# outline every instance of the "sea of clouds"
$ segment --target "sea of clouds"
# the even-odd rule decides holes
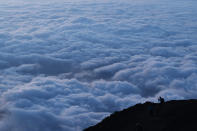
[[[98,0],[91,0],[87,1],[81,0],[59,0],[55,1],[35,0],[30,1],[26,0],[0,0],[0,131],[80,131],[85,128],[95,124],[108,115],[113,112],[147,100],[155,102],[158,96],[163,96],[166,100],[177,99],[184,99],[197,98],[197,5],[197,0]]]

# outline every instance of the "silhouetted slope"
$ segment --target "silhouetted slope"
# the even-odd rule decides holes
[[[143,127],[145,131],[197,131],[197,100],[181,100],[177,101],[173,100],[174,101],[169,101],[162,104],[154,103],[147,102],[143,104],[138,104],[122,111],[113,113],[112,115],[106,118],[101,122],[94,126],[88,128],[83,131],[136,131],[136,123],[140,123]]]

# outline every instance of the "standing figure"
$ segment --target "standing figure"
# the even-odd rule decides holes
[[[161,95],[158,99],[159,103],[163,104],[165,101],[163,97],[162,99]]]

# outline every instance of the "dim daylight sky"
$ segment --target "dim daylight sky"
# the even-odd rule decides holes
[[[197,0],[49,0],[0,0],[0,131],[81,131],[85,128],[97,123],[105,117],[116,111],[126,108],[140,102],[148,101],[156,101],[158,96],[162,96],[167,100],[197,98]]]

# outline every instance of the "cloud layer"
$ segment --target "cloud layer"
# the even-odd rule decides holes
[[[147,100],[155,101],[158,96],[163,96],[167,99],[182,99],[197,98],[197,27],[197,17],[196,1],[192,0],[171,1],[145,0],[140,1],[134,0],[128,0],[120,1],[116,0],[100,1],[43,1],[2,1],[0,7],[0,98],[0,130],[9,131],[79,131],[98,122],[103,118],[113,112],[127,107],[139,102],[143,102]]]

